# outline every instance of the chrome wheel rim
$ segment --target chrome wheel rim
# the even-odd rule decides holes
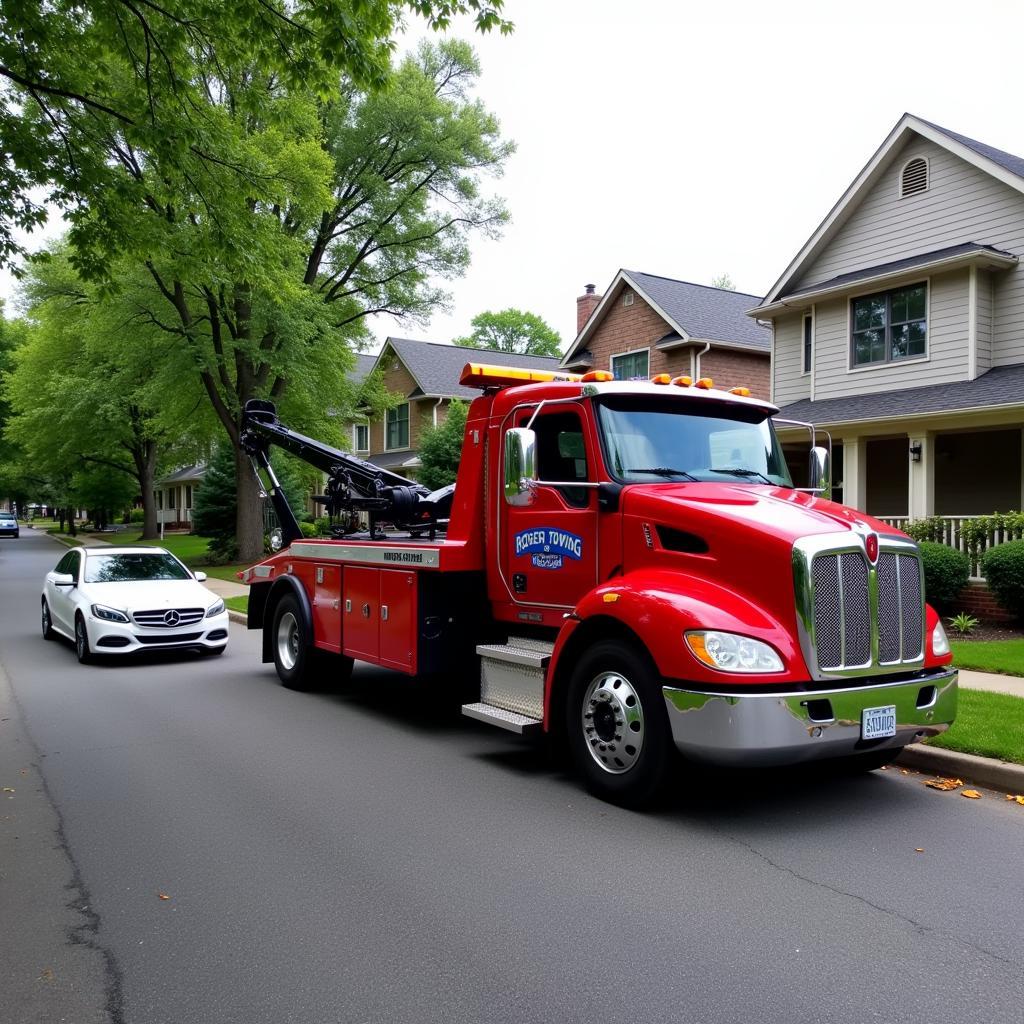
[[[50,619],[48,610],[48,606],[44,603],[42,607],[42,631],[45,636],[50,630]]]
[[[289,671],[294,668],[298,661],[300,645],[300,639],[298,623],[293,613],[287,611],[280,619],[277,632],[277,650],[279,663],[285,670]]]
[[[624,774],[634,767],[641,754],[645,734],[643,710],[639,697],[631,683],[620,672],[603,672],[590,683],[584,696],[580,720],[586,747],[597,765],[610,774]]]
[[[76,650],[80,658],[84,654],[86,645],[86,639],[84,623],[80,620],[76,624]]]

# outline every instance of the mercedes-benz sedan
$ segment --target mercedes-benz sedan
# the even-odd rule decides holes
[[[69,550],[45,579],[41,605],[42,634],[46,640],[60,634],[74,641],[79,661],[86,662],[94,655],[130,654],[145,650],[193,649],[209,655],[221,654],[227,646],[229,621],[224,602],[201,584],[206,574],[193,573],[169,551],[154,547],[106,547],[79,547]]]

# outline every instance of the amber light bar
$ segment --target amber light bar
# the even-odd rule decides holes
[[[577,374],[474,363],[467,363],[464,368],[460,377],[460,385],[484,389],[492,387],[505,387],[532,383],[555,382],[567,382],[580,383],[584,378]]]

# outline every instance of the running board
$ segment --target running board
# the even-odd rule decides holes
[[[485,703],[473,703],[462,706],[462,714],[473,719],[522,735],[529,735],[540,731],[543,723],[537,719],[490,705]]]

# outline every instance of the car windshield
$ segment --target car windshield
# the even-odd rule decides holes
[[[740,483],[792,486],[791,478],[769,418],[757,407],[735,405],[724,407],[714,402],[668,399],[652,403],[649,397],[612,396],[599,403],[599,419],[607,465],[614,476],[623,482],[692,481],[732,481]]]
[[[91,555],[86,560],[85,582],[90,583],[150,581],[161,580],[182,580],[191,578],[190,574],[178,560],[166,553],[132,553],[130,554],[113,554]]]

